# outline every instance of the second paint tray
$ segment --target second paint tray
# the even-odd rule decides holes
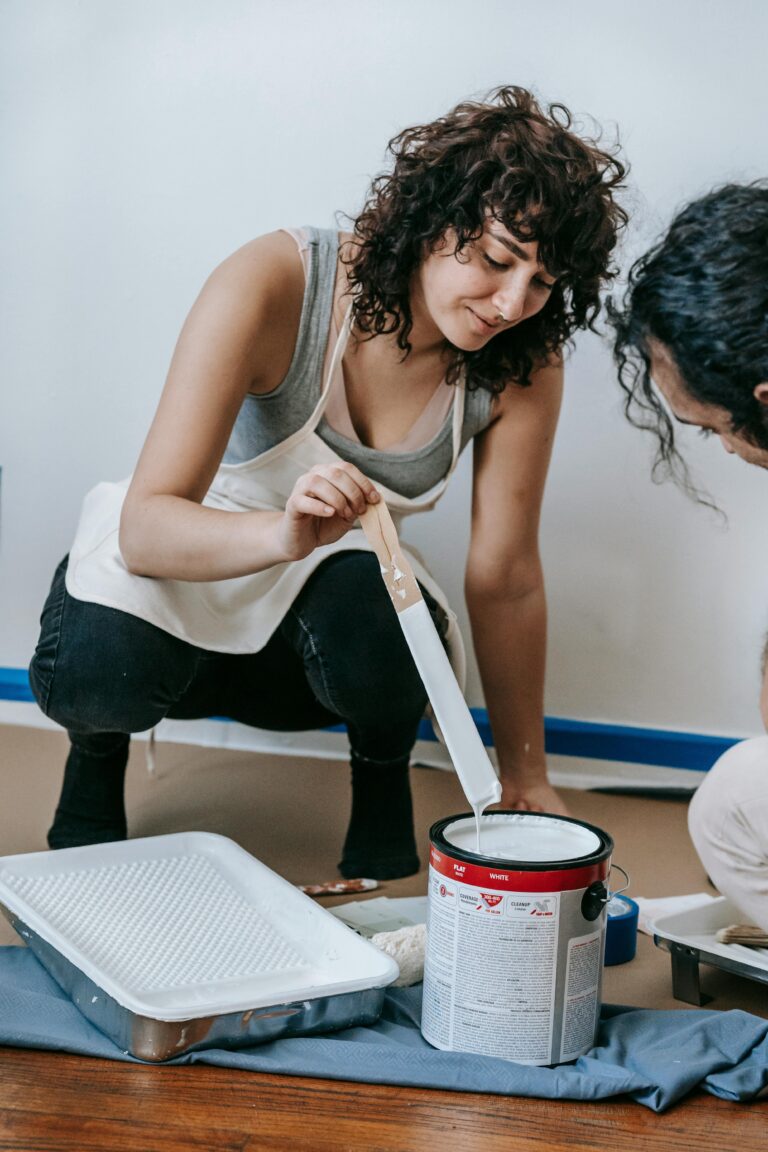
[[[654,941],[657,946],[671,953],[673,994],[677,999],[700,1006],[710,999],[702,994],[699,981],[699,967],[701,963],[768,985],[768,949],[746,947],[739,944],[726,944],[717,940],[718,929],[746,921],[744,915],[726,897],[719,897],[699,906],[658,918],[653,925]]]

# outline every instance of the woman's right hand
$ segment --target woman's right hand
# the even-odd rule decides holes
[[[316,466],[298,479],[287,502],[285,510],[275,526],[277,551],[288,561],[302,559],[318,547],[335,542],[348,532],[368,505],[380,501],[380,496],[373,484],[352,464],[344,462],[328,466]]]

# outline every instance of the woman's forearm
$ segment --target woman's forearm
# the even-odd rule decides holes
[[[283,514],[278,511],[233,512],[206,507],[178,496],[159,494],[124,507],[120,531],[120,550],[127,567],[134,574],[148,577],[200,581],[228,579],[262,570],[288,559],[280,552],[275,529]]]
[[[546,783],[543,706],[546,645],[546,601],[543,581],[518,595],[474,594],[467,588],[467,601],[471,620],[474,645],[499,764],[500,777],[505,793]]]
[[[367,506],[380,498],[373,484],[353,464],[341,462],[329,466],[317,465],[298,477],[283,510],[232,511],[206,507],[187,497],[166,493],[141,494],[129,489],[123,509],[120,528],[120,549],[127,567],[133,574],[147,577],[199,581],[222,580],[255,573],[274,566],[304,558],[319,547],[335,543],[349,531]]]

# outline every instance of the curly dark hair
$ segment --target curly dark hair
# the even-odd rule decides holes
[[[480,102],[464,102],[435,122],[406,129],[388,143],[394,169],[374,179],[365,206],[354,222],[356,253],[348,259],[350,287],[357,290],[352,305],[356,328],[370,335],[397,332],[397,343],[407,357],[413,318],[409,300],[412,276],[428,252],[436,250],[448,228],[455,230],[457,259],[465,247],[479,238],[490,215],[520,240],[538,242],[540,262],[558,279],[543,310],[496,336],[475,353],[456,349],[446,380],[455,382],[465,367],[467,387],[499,393],[509,380],[528,386],[532,368],[560,350],[577,328],[592,327],[600,307],[600,285],[615,274],[608,260],[628,215],[613,199],[627,169],[615,156],[571,132],[572,114],[560,103],[543,109],[532,94],[522,87],[499,87]]]
[[[632,266],[621,306],[608,300],[607,311],[615,333],[614,350],[627,418],[636,427],[654,432],[659,442],[652,472],[656,481],[670,477],[695,496],[686,465],[676,448],[673,423],[652,385],[650,343],[655,341],[669,351],[688,393],[698,401],[728,410],[734,431],[759,448],[768,449],[768,411],[754,396],[755,385],[768,380],[768,183],[760,181],[745,185],[728,184],[689,204],[676,215],[664,237]]]

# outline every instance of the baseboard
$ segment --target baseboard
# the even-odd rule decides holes
[[[545,723],[546,750],[551,763],[567,757],[589,762],[606,761],[605,778],[637,779],[637,774],[619,767],[641,765],[649,769],[675,770],[675,780],[684,781],[686,772],[703,773],[740,738],[578,720],[547,716]],[[158,728],[158,738],[221,747],[249,748],[298,755],[344,755],[347,749],[344,728],[301,733],[279,733],[254,730],[221,718],[197,721],[164,721]],[[56,728],[39,710],[33,700],[26,669],[0,668],[0,723]],[[415,757],[422,762],[442,766],[448,761],[427,720],[421,724]],[[486,709],[473,707],[471,711],[485,745],[491,747],[491,732]],[[651,771],[651,778],[660,775]]]

